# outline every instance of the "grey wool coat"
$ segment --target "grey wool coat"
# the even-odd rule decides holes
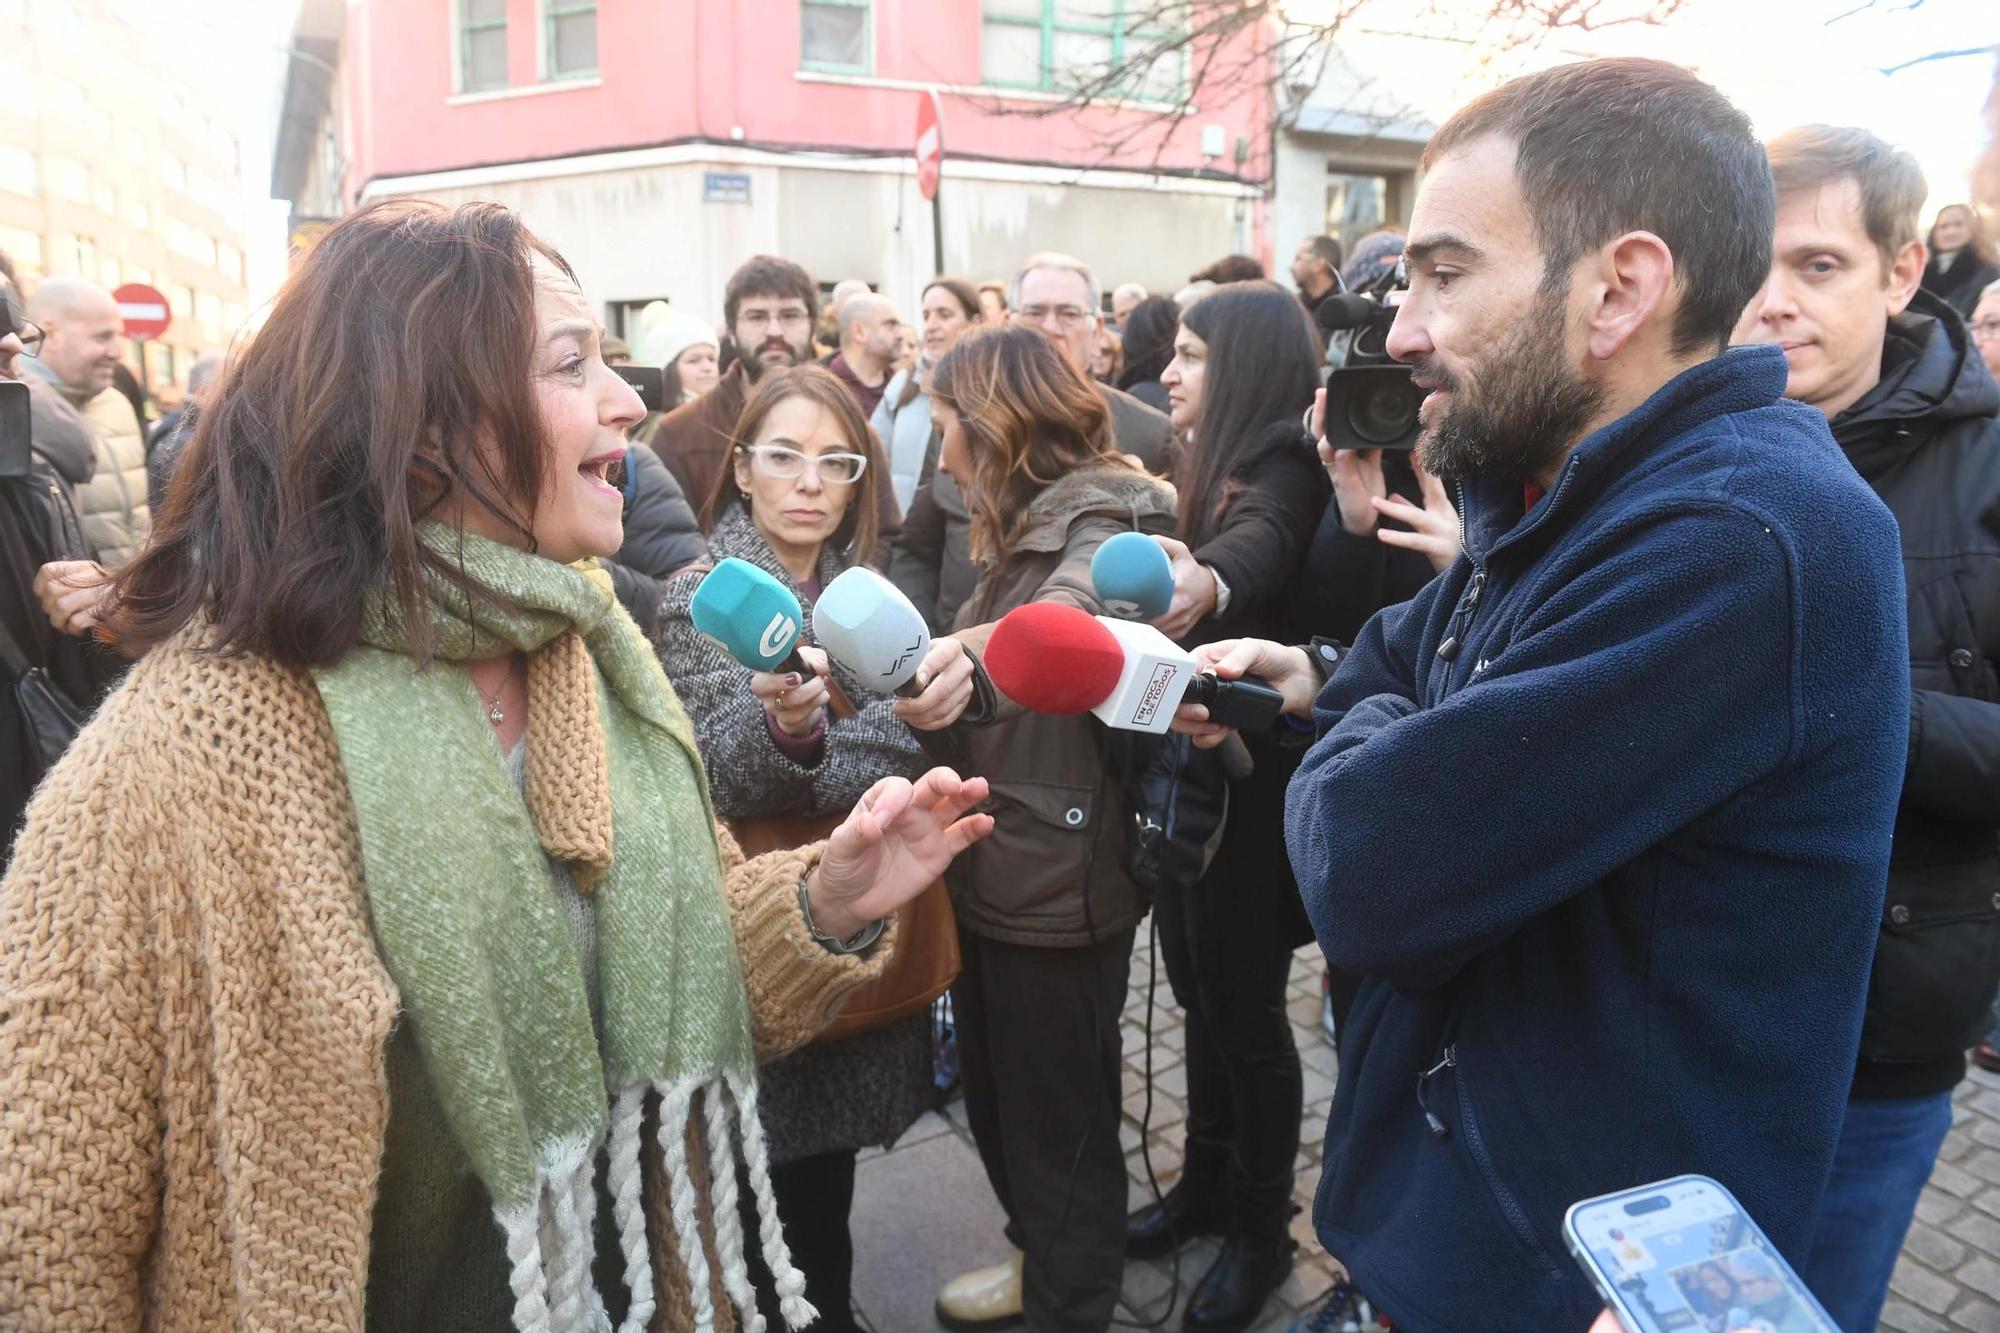
[[[761,705],[748,688],[750,672],[693,627],[690,608],[704,571],[696,568],[665,581],[655,639],[656,651],[694,726],[718,814],[730,818],[775,814],[842,815],[880,778],[894,774],[914,778],[928,766],[913,732],[892,714],[893,697],[868,690],[835,663],[834,678],[859,711],[851,718],[830,721],[818,764],[805,768],[775,745]],[[892,1142],[931,1105],[932,1052],[928,1014],[921,1014],[856,1037],[810,1044],[760,1069],[761,1114],[775,1163]],[[720,515],[709,539],[711,563],[735,556],[775,576],[810,611],[811,602],[782,566],[745,509],[733,504]],[[823,549],[817,574],[822,588],[846,568],[838,552]],[[801,641],[816,647],[808,613]]]

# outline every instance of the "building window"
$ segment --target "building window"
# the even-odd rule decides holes
[[[1328,163],[1324,231],[1340,240],[1345,251],[1351,253],[1356,243],[1370,232],[1403,222],[1410,178],[1408,173],[1380,173],[1351,171],[1336,163]]]
[[[801,7],[801,68],[853,73],[872,72],[872,45],[871,0],[803,0]]]
[[[594,0],[545,0],[544,57],[544,78],[551,81],[594,77],[598,72],[597,43],[597,5]]]
[[[38,163],[34,154],[13,145],[0,143],[0,189],[30,197],[37,197],[40,192]]]
[[[0,252],[10,257],[17,265],[30,270],[40,270],[43,258],[42,240],[39,234],[29,230],[0,226]]]
[[[458,0],[460,29],[458,85],[460,92],[470,93],[505,88],[508,84],[506,0]]]
[[[1185,34],[1186,23],[1180,7],[1151,0],[984,0],[982,15],[982,81],[990,86],[1065,93],[1116,68],[1126,72],[1115,92],[1147,100],[1178,101],[1186,95],[1186,48],[1163,51],[1152,61],[1142,59],[1149,50]]]
[[[84,163],[71,158],[58,156],[49,160],[50,187],[62,198],[79,203],[90,203],[92,199],[92,185],[90,171]]]

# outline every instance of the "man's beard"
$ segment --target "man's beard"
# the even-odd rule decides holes
[[[741,358],[746,379],[753,384],[766,369],[791,367],[800,364],[805,358],[805,353],[779,335],[766,338],[755,351]],[[762,353],[773,349],[783,351],[788,359],[780,366],[774,366],[762,361]]]
[[[1468,396],[1461,381],[1434,362],[1420,362],[1412,366],[1417,375],[1452,393],[1445,417],[1419,439],[1417,456],[1425,468],[1439,477],[1454,480],[1483,479],[1523,483],[1551,470],[1601,407],[1606,393],[1564,364],[1563,294],[1539,292],[1534,316],[1516,326],[1512,334],[1492,351],[1480,373],[1476,396]]]

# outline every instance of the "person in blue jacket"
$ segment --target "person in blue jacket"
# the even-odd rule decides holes
[[[1313,696],[1314,663],[1338,662],[1310,709],[1317,738],[1287,793],[1286,843],[1316,935],[1331,962],[1364,978],[1348,1020],[1314,1216],[1319,1238],[1401,1333],[1586,1329],[1603,1304],[1564,1247],[1561,1218],[1574,1201],[1690,1171],[1722,1180],[1795,1265],[1811,1237],[1852,1076],[1907,741],[1909,678],[1898,532],[1888,511],[1840,454],[1821,414],[1785,399],[1786,363],[1776,347],[1724,348],[1737,317],[1768,274],[1775,201],[1770,171],[1747,117],[1688,72],[1656,61],[1623,59],[1573,64],[1514,81],[1462,108],[1430,142],[1406,251],[1411,285],[1388,344],[1424,389],[1422,461],[1457,486],[1465,553],[1412,600],[1374,616],[1351,649],[1212,644],[1200,659],[1278,681],[1295,713]],[[1214,729],[1188,708],[1180,725],[1212,740]]]

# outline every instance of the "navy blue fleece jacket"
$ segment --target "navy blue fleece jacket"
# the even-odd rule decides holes
[[[1720,1178],[1795,1261],[1809,1238],[1848,1093],[1905,755],[1909,684],[1898,532],[1889,513],[1841,455],[1820,415],[1782,399],[1787,366],[1776,348],[1742,348],[1691,368],[1577,448],[1531,512],[1517,487],[1466,486],[1467,555],[1411,601],[1375,616],[1316,701],[1319,737],[1287,792],[1286,844],[1318,937],[1332,963],[1366,978],[1349,1019],[1314,1217],[1322,1241],[1406,1333],[1584,1329],[1600,1303],[1562,1245],[1562,1212],[1575,1200],[1689,1171]]]

